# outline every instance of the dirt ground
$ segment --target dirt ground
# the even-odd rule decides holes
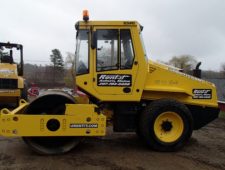
[[[87,169],[96,170],[100,169],[109,170],[142,170],[153,169],[161,170],[159,169],[184,170],[201,170],[225,169],[225,119],[220,118],[198,131],[194,132],[189,143],[185,148],[178,152],[170,153],[165,153],[155,152],[149,149],[139,140],[135,134],[124,134],[112,133],[109,128],[109,135],[102,138],[90,138],[84,141],[75,149],[67,154],[56,156],[41,156],[36,154],[27,147],[20,138],[0,138],[0,170],[17,169],[26,170],[35,169],[48,170]]]

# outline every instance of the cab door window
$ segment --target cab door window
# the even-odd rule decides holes
[[[97,71],[101,71],[112,70],[118,69],[119,65],[118,56],[118,30],[97,30],[97,47],[96,51],[97,55],[96,59]]]
[[[87,30],[79,30],[78,34],[77,34],[76,51],[76,55],[75,53],[76,58],[75,59],[76,75],[80,75],[89,73],[89,39],[88,41],[89,31]]]
[[[131,69],[133,64],[134,58],[134,54],[132,41],[131,37],[130,30],[126,29],[127,30],[120,30],[120,41],[121,47],[120,45],[120,50],[121,62],[120,60],[121,65],[121,69]]]

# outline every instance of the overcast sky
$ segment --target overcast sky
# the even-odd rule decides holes
[[[136,20],[144,26],[143,35],[146,46],[148,57],[154,60],[168,61],[172,56],[177,55],[187,54],[195,56],[198,61],[202,61],[202,69],[220,70],[221,63],[225,63],[225,0],[113,0],[109,1],[105,0],[20,0],[0,0],[0,42],[12,42],[24,44],[24,54],[25,62],[48,64],[50,54],[52,49],[59,48],[65,58],[67,52],[75,52],[75,31],[74,26],[75,22],[82,19],[82,10],[88,8],[91,20]]]

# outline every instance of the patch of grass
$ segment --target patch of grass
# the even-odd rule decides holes
[[[219,117],[225,118],[225,112],[221,111],[220,110]]]

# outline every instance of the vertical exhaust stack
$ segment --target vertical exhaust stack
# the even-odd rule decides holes
[[[193,69],[193,76],[198,77],[196,78],[201,78],[201,69],[199,69],[199,68],[201,64],[201,62],[199,62],[196,66],[196,67],[197,68]]]

